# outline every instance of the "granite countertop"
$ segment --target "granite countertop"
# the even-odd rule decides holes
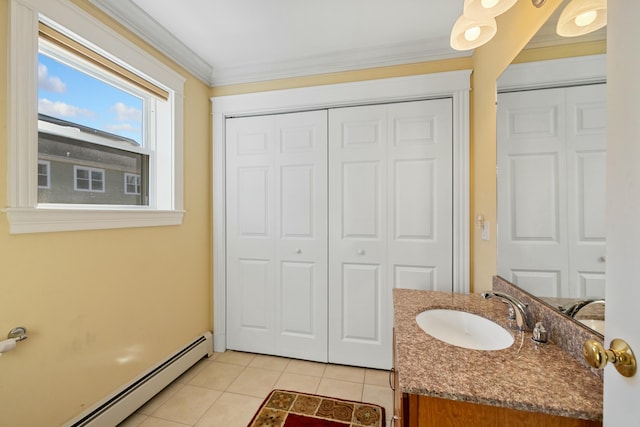
[[[602,420],[603,406],[603,381],[587,368],[553,343],[538,345],[531,340],[531,332],[522,332],[510,330],[516,342],[505,350],[489,351],[472,350],[451,345],[432,337],[421,330],[415,319],[416,315],[424,310],[438,308],[453,308],[480,315],[509,328],[506,305],[498,299],[485,300],[478,294],[462,294],[446,292],[394,289],[395,368],[401,392],[476,403],[582,419]]]

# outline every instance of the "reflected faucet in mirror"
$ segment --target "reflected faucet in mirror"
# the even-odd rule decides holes
[[[605,301],[604,299],[586,299],[584,300],[576,301],[558,307],[563,313],[572,318],[576,318],[579,312],[588,307],[592,306],[596,304],[600,304],[604,307]],[[601,313],[598,317],[601,321],[603,317]]]

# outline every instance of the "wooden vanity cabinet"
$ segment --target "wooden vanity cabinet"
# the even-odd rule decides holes
[[[396,379],[394,415],[399,417],[394,420],[392,427],[469,427],[477,426],[484,427],[510,427],[514,426],[525,427],[602,427],[602,422],[563,417],[535,412],[529,412],[467,402],[463,402],[420,395],[406,394],[399,392]]]
[[[394,367],[391,371],[394,395],[394,413],[392,419],[391,427],[542,427],[601,427],[603,422],[571,418],[536,412],[529,412],[499,407],[439,398],[428,396],[403,393],[399,386],[399,379],[395,354],[395,332],[393,338],[393,357]]]

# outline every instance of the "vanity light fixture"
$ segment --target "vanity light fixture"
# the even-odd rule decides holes
[[[463,14],[472,19],[480,19],[488,16],[495,17],[505,12],[515,4],[517,0],[465,0],[463,8]]]
[[[497,26],[495,17],[509,10],[518,0],[464,0],[463,14],[455,23],[452,30],[450,40],[450,44],[453,49],[460,50],[469,50],[480,46],[486,43],[493,38],[497,31]],[[546,0],[531,0],[533,6],[538,8],[542,6]]]
[[[453,49],[460,50],[468,50],[473,49],[486,43],[497,33],[497,24],[495,18],[487,16],[481,19],[472,19],[462,14],[455,23],[453,27],[450,40],[450,44]]]
[[[563,10],[558,20],[556,31],[560,36],[569,37],[573,37],[583,35],[599,29],[606,25],[607,21],[607,0],[572,0]]]
[[[495,17],[507,11],[515,4],[517,0],[464,0],[463,10],[463,14],[455,23],[452,30],[450,40],[450,44],[453,49],[460,50],[469,50],[480,46],[486,43],[493,38],[497,31],[497,25]]]

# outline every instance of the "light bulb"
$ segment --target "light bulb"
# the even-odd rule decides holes
[[[482,7],[486,8],[487,9],[494,7],[499,1],[500,0],[481,0]]]
[[[465,31],[464,36],[467,41],[475,41],[480,36],[481,30],[479,26],[475,26],[475,27],[470,28]]]
[[[580,27],[584,27],[594,22],[597,16],[597,11],[593,10],[586,12],[576,16],[575,20],[575,24]]]

